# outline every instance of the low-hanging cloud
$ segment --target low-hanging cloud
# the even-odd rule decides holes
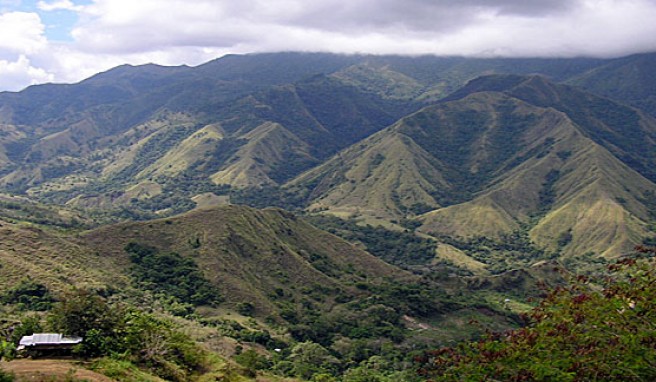
[[[512,55],[540,55],[555,56],[590,55],[604,56],[630,53],[638,44],[652,50],[655,46],[656,4],[648,0],[524,0],[404,0],[354,0],[347,2],[336,0],[307,1],[301,0],[246,0],[238,1],[197,0],[192,3],[179,0],[96,0],[93,5],[85,8],[83,21],[74,32],[75,39],[85,50],[102,52],[129,53],[162,49],[169,47],[204,47],[226,49],[280,50],[328,50],[336,52],[393,53],[397,46],[407,42],[408,48],[398,53],[483,55],[489,52],[505,52]],[[637,35],[642,44],[632,40]],[[605,44],[598,44],[600,35]]]
[[[32,66],[28,58],[21,54],[15,61],[0,60],[0,89],[8,89],[21,88],[27,85],[52,81],[54,76],[48,73],[43,69]]]
[[[346,2],[339,0],[197,0],[193,2],[182,0],[94,0],[91,4],[81,5],[72,0],[39,1],[42,10],[66,10],[78,13],[79,22],[72,30],[73,42],[63,45],[44,41],[43,27],[35,13],[30,16],[7,13],[0,15],[14,21],[20,16],[29,21],[30,28],[19,28],[14,42],[0,36],[0,59],[15,63],[20,53],[60,81],[70,81],[118,63],[127,62],[135,64],[153,61],[163,64],[197,64],[228,52],[237,53],[281,51],[326,51],[340,53],[464,55],[468,56],[559,57],[585,56],[608,57],[656,50],[656,2],[651,0],[353,0]]]

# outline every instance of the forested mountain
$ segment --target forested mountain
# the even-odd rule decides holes
[[[164,156],[167,146],[173,146],[208,124],[221,124],[231,138],[238,141],[242,135],[266,122],[276,122],[311,146],[310,158],[293,149],[289,159],[301,163],[289,173],[294,174],[340,149],[392,123],[398,118],[448,94],[478,75],[486,73],[541,73],[557,80],[565,80],[607,63],[602,60],[491,59],[485,60],[427,57],[414,58],[285,53],[224,57],[198,67],[122,66],[73,85],[44,85],[31,87],[20,93],[0,93],[0,120],[4,125],[3,149],[4,173],[19,169],[6,180],[14,189],[19,190],[73,173],[98,172],[103,163],[97,158],[107,154],[108,146],[130,152],[137,150],[134,146],[157,132],[159,152],[148,154],[147,165]],[[214,162],[211,170],[226,170],[228,164]],[[276,179],[288,177],[286,166],[279,166],[283,175],[273,174]]]
[[[612,60],[584,59],[469,59],[454,57],[345,56],[325,54],[282,53],[224,57],[197,67],[121,66],[76,84],[34,86],[17,93],[0,93],[0,110],[3,132],[0,142],[0,186],[9,193],[104,214],[109,221],[114,216],[142,219],[190,210],[200,200],[207,205],[231,202],[328,212],[383,223],[413,218],[424,233],[468,239],[481,236],[495,238],[520,230],[542,251],[565,254],[589,252],[614,256],[648,236],[653,211],[656,123],[649,113],[625,105],[646,106],[652,86],[648,80],[635,87],[627,85],[647,76],[653,55],[641,55]],[[584,205],[593,214],[581,217],[566,211]],[[594,75],[623,83],[622,87],[604,86]],[[575,84],[615,99],[605,98],[557,81]]]
[[[653,116],[656,115],[656,101],[653,90],[655,86],[653,73],[656,60],[656,53],[634,55],[614,60],[589,70],[568,80],[568,83],[585,88],[589,91],[625,102],[649,113]]]
[[[569,255],[590,251],[606,255],[620,255],[649,234],[648,223],[653,217],[652,199],[656,189],[652,173],[656,131],[656,120],[639,111],[573,88],[552,84],[542,77],[492,76],[477,79],[436,105],[424,108],[334,157],[329,161],[296,179],[290,186],[310,189],[310,209],[330,211],[355,217],[399,219],[415,216],[422,225],[420,230],[429,234],[469,238],[481,236],[498,238],[523,229],[540,248]]]
[[[120,66],[76,84],[37,85],[16,93],[0,92],[0,272],[0,318],[9,324],[27,310],[50,309],[61,315],[72,286],[85,298],[90,293],[129,317],[122,304],[174,321],[213,351],[239,360],[245,377],[263,368],[281,375],[305,379],[377,373],[392,381],[417,378],[408,363],[413,350],[444,344],[489,329],[503,329],[519,324],[518,313],[529,309],[526,298],[540,296],[537,283],[558,284],[572,272],[601,275],[607,260],[629,253],[636,244],[655,242],[656,232],[656,121],[654,112],[653,53],[615,59],[491,59],[274,53],[227,56],[196,67]],[[145,360],[112,336],[129,330],[135,320],[127,319],[107,329],[114,342],[85,349],[96,354],[133,354],[129,361],[171,380],[209,373],[215,365],[179,364],[167,358]],[[228,365],[222,364],[213,376],[234,380]],[[321,361],[300,361],[310,349]],[[476,329],[464,324],[471,319],[486,323]]]

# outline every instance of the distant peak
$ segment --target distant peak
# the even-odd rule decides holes
[[[471,80],[464,86],[450,95],[444,98],[444,101],[449,101],[461,99],[471,94],[479,92],[487,92],[491,91],[498,92],[503,92],[513,88],[530,78],[527,76],[504,74],[493,74],[478,77]]]
[[[542,93],[549,89],[549,93],[555,92],[555,84],[543,75],[536,74],[532,75],[496,74],[481,76],[471,80],[464,86],[445,98],[444,101],[450,101],[464,98],[474,93],[483,92],[493,92],[514,93],[519,89],[527,90],[532,89]]]

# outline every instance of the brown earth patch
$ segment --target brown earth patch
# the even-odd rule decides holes
[[[54,382],[75,380],[94,382],[114,382],[113,379],[86,369],[78,363],[70,360],[27,360],[21,359],[8,362],[0,362],[0,369],[15,374],[17,382]]]

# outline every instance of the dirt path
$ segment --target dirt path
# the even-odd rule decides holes
[[[114,380],[105,376],[86,369],[72,361],[68,360],[27,360],[21,359],[8,362],[0,362],[0,369],[14,373],[16,377],[16,382],[50,382],[70,380],[71,376],[77,380],[93,382],[114,382]]]
[[[425,330],[431,329],[433,328],[429,325],[418,321],[416,319],[406,315],[402,316],[402,318],[406,323],[409,328],[414,330],[418,329]]]

